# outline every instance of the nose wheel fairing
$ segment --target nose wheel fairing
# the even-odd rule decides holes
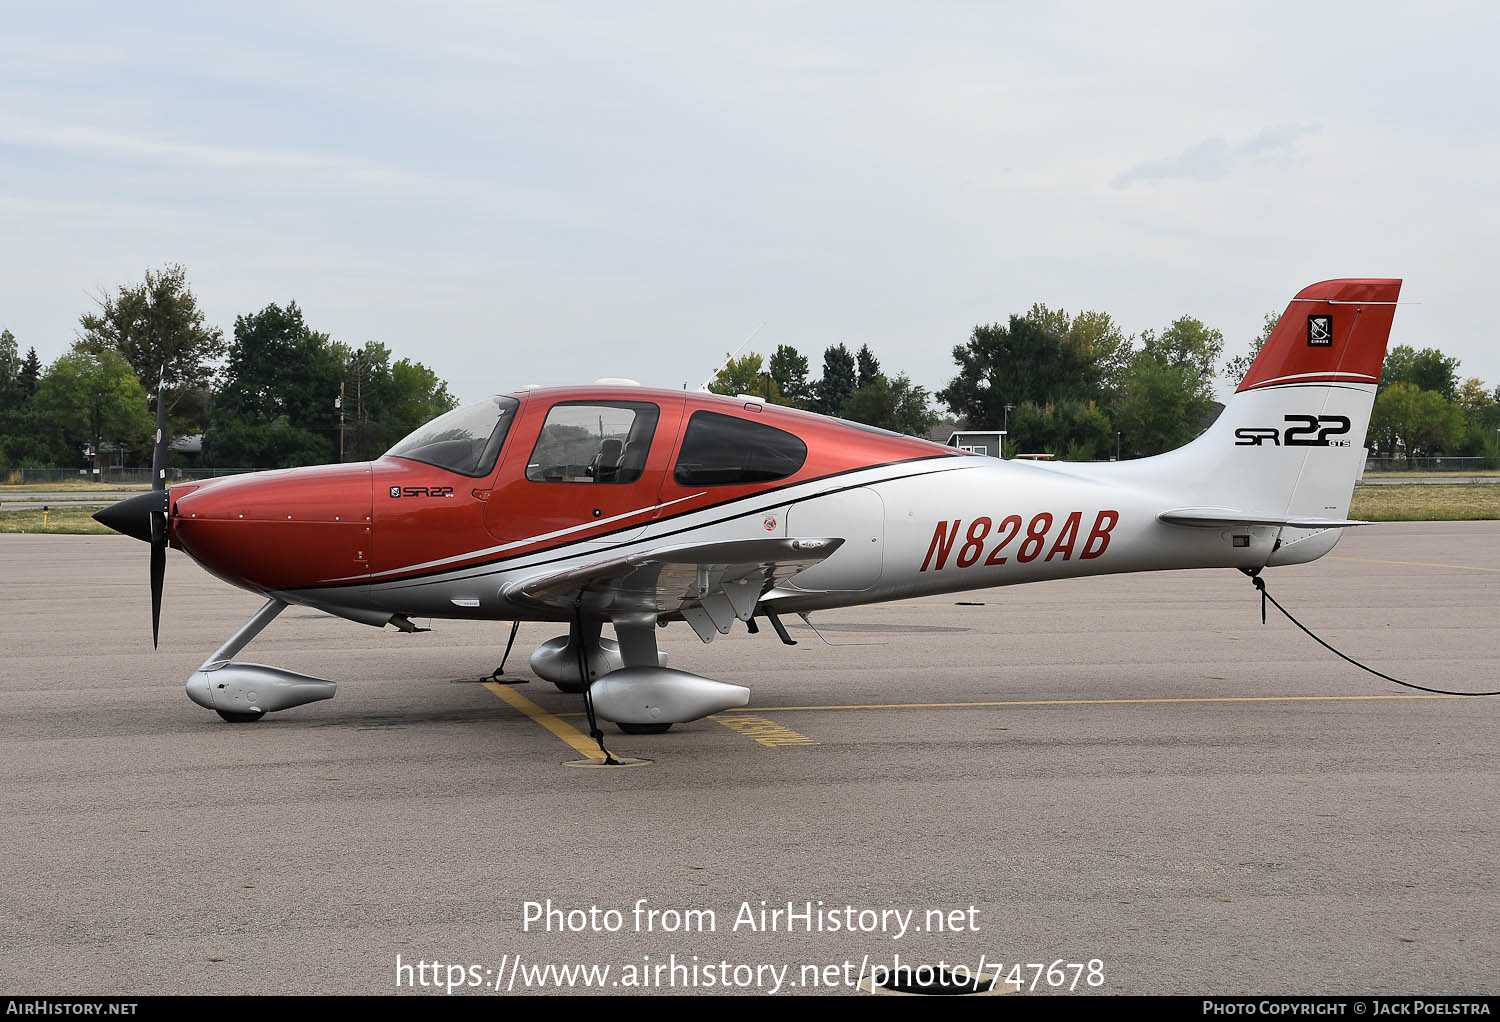
[[[186,688],[188,696],[193,702],[224,715],[260,715],[334,697],[337,683],[266,665],[222,662],[204,666],[189,679]]]
[[[247,645],[287,607],[286,603],[273,597],[195,671],[186,684],[187,695],[194,703],[217,712],[229,722],[246,722],[256,720],[267,713],[334,697],[336,683],[265,665],[233,662],[232,657]]]

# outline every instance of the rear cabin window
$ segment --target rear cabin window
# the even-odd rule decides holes
[[[659,416],[659,408],[654,404],[634,402],[577,402],[554,405],[549,412],[527,466],[526,478],[535,482],[622,484],[634,482],[641,478]]]
[[[675,482],[684,486],[727,485],[769,482],[789,477],[803,466],[808,452],[805,443],[793,434],[759,423],[719,413],[700,411],[691,416],[674,471]]]

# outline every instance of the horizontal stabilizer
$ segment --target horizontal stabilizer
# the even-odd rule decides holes
[[[1309,529],[1338,529],[1373,524],[1366,521],[1300,516],[1285,516],[1250,513],[1238,509],[1218,507],[1191,507],[1164,511],[1157,516],[1160,521],[1173,525],[1207,528],[1220,528],[1237,525],[1254,526],[1276,526]]]

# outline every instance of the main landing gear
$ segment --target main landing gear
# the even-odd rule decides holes
[[[601,637],[603,618],[586,617],[577,608],[568,634],[544,642],[530,657],[532,671],[565,692],[583,695],[593,728],[595,715],[614,722],[625,735],[650,735],[666,733],[674,723],[691,721],[748,702],[749,690],[666,667],[666,655],[657,648],[655,614],[611,617],[617,640]]]

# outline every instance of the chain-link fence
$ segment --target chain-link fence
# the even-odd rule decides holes
[[[1366,472],[1436,471],[1443,472],[1469,472],[1482,471],[1493,466],[1485,464],[1489,459],[1483,456],[1469,457],[1416,457],[1409,459],[1405,457],[1381,457],[1369,456],[1365,468]]]
[[[99,470],[63,468],[16,468],[0,476],[0,483],[16,484],[93,482],[116,485],[151,484],[153,471],[147,467],[112,467]],[[252,468],[167,468],[167,482],[182,482],[257,471]]]

